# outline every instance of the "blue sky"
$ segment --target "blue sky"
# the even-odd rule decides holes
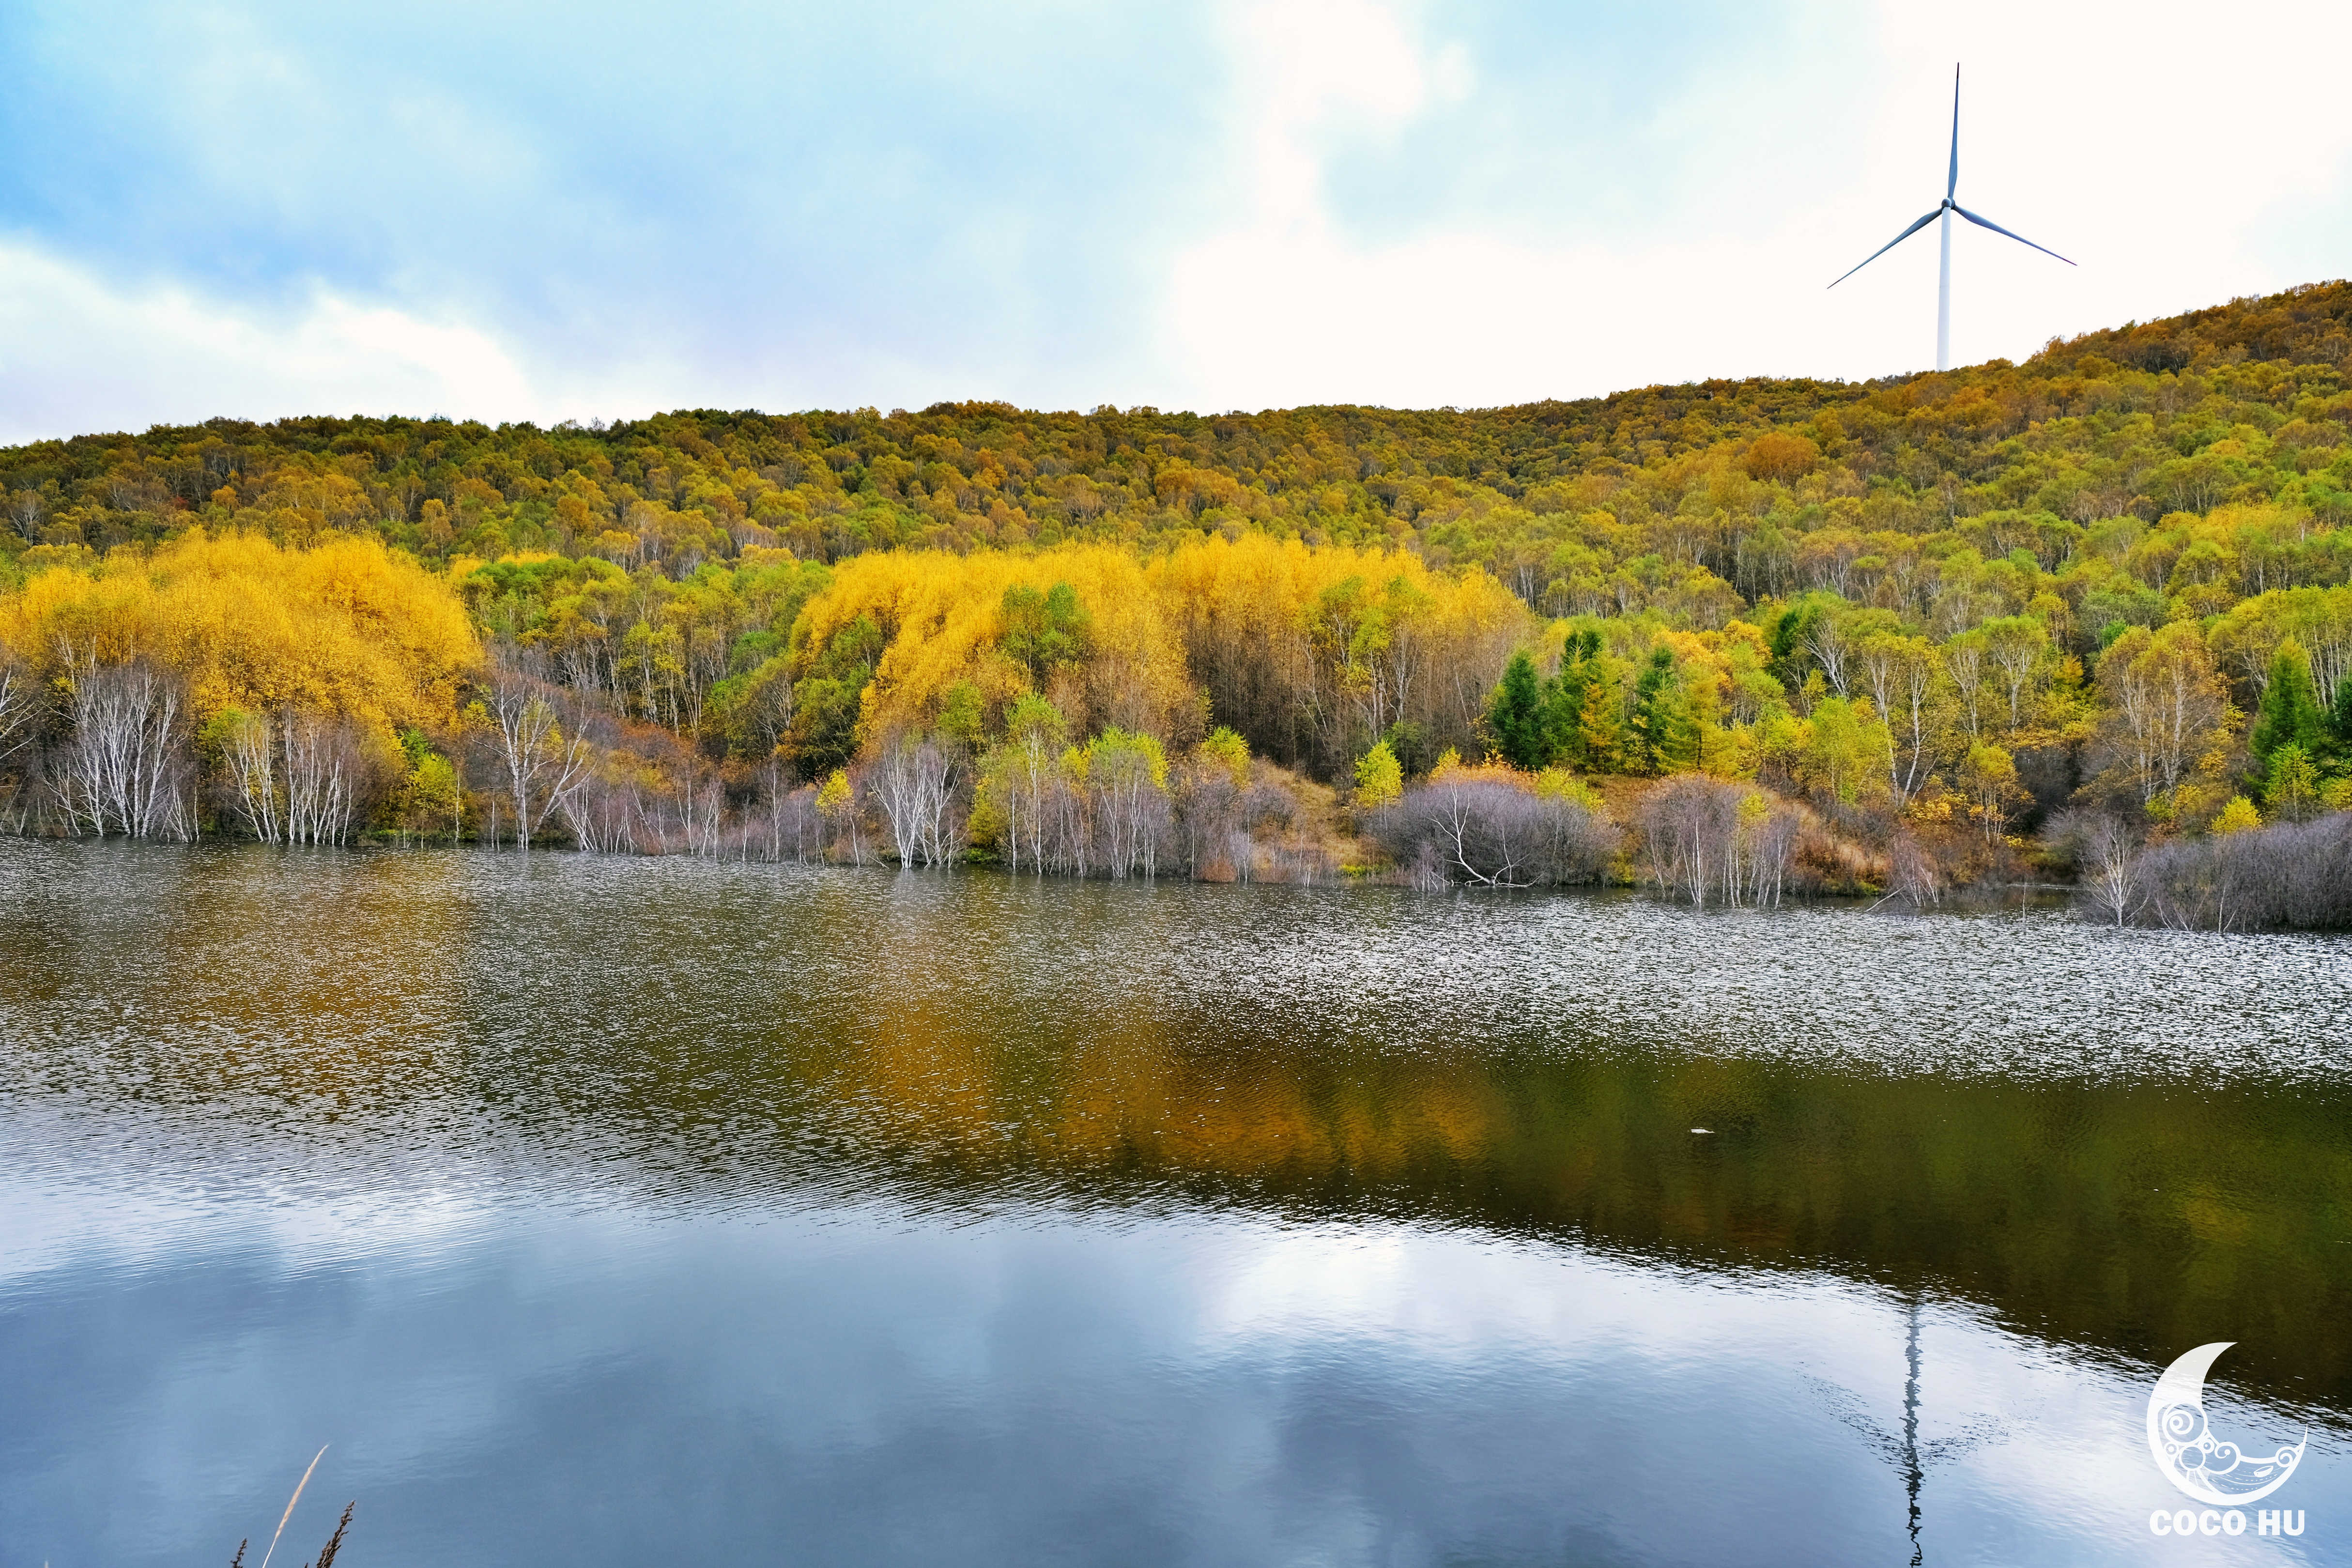
[[[1940,197],[1951,61],[1965,59],[1961,200],[2082,262],[2073,270],[1976,230],[1956,242],[1955,354],[2021,356],[2059,333],[2352,271],[2352,138],[2327,73],[2352,47],[2345,7],[2238,5],[2221,27],[2210,9],[2010,3],[1937,8],[1846,0],[1626,7],[1324,0],[1185,5],[334,5],[14,1],[0,9],[0,132],[16,155],[0,164],[0,440],[231,415],[404,411],[554,421],[682,406],[919,405],[946,396],[1216,409],[1324,401],[1478,405],[1725,374],[1871,375],[1933,357],[1933,232],[1831,293],[1822,287]]]

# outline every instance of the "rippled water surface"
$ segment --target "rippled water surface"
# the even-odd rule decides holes
[[[1632,899],[1127,885],[468,853],[303,855],[0,842],[0,1568],[210,1562],[271,1529],[310,1454],[331,1444],[280,1548],[304,1562],[355,1498],[349,1568],[375,1563],[1139,1563],[2352,1562],[2352,942],[2101,931],[2049,910],[1897,919],[1853,908],[1700,914]],[[2300,1538],[2150,1539],[2150,1511],[2184,1505],[2149,1459],[2143,1422],[2157,1368],[2214,1340],[2234,1341],[2208,1394],[2215,1429],[2265,1447],[2310,1430],[2308,1457],[2270,1505],[2302,1510]]]

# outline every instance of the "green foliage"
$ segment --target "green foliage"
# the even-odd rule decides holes
[[[1546,686],[1543,716],[1545,738],[1548,743],[1547,761],[1585,766],[1589,762],[1582,723],[1584,705],[1589,689],[1601,674],[1596,664],[1601,644],[1598,628],[1587,626],[1570,631],[1565,638],[1559,671]]]
[[[1873,715],[1866,701],[1828,696],[1815,704],[1800,734],[1794,774],[1824,805],[1853,805],[1883,787],[1888,773],[1887,757],[1892,743],[1885,726]]]
[[[195,737],[197,754],[207,768],[217,769],[240,731],[254,720],[254,716],[237,707],[226,707],[211,715],[199,727]]]
[[[1989,841],[1996,837],[2008,817],[2011,805],[2023,796],[2013,758],[2006,749],[1988,742],[1979,741],[1971,743],[1958,768],[1958,781]]]
[[[1043,592],[1032,585],[1017,584],[1008,588],[1002,598],[1005,627],[1000,647],[1005,656],[1024,669],[1033,686],[1041,688],[1058,671],[1083,660],[1092,634],[1090,616],[1070,584],[1057,582]]]
[[[1356,803],[1360,809],[1370,809],[1390,804],[1401,798],[1402,792],[1402,770],[1396,755],[1384,742],[1372,747],[1355,763]]]
[[[2028,361],[1862,383],[1748,380],[1647,387],[1595,399],[1465,412],[1331,407],[1208,416],[1143,409],[1034,414],[992,403],[941,404],[917,413],[681,411],[600,429],[400,418],[232,421],[37,443],[0,451],[6,555],[152,541],[198,522],[302,543],[329,531],[369,531],[430,560],[543,551],[634,574],[652,565],[674,582],[777,548],[813,563],[877,549],[1152,539],[1223,526],[1360,544],[1402,540],[1454,564],[1479,563],[1555,615],[1645,606],[1705,615],[1708,581],[1753,604],[1824,588],[1854,601],[1914,563],[1975,551],[1974,572],[2023,552],[2046,574],[2083,565],[2073,599],[2089,639],[2109,623],[2160,625],[2171,599],[2234,574],[2233,591],[2341,577],[2345,548],[2300,530],[2277,539],[2166,542],[2166,520],[2261,502],[2310,518],[2323,531],[2352,522],[2352,445],[2346,442],[2344,361],[2352,286],[2332,283],[2057,343]],[[550,599],[580,589],[601,567],[502,563],[479,595]],[[2129,542],[2100,529],[2120,518],[2146,531]]]
[[[1153,788],[1164,790],[1167,784],[1167,766],[1164,751],[1159,740],[1148,734],[1123,730],[1114,726],[1104,729],[1083,748],[1084,766],[1075,771],[1082,777],[1100,784],[1134,778],[1148,779]]]
[[[1654,648],[1637,679],[1627,744],[1629,766],[1643,773],[1663,774],[1693,765],[1696,760],[1699,742],[1699,726],[1688,697],[1678,682],[1673,656],[1666,647]]]
[[[1423,667],[1408,586],[1368,571],[1318,583],[1265,625],[1186,623],[1188,659],[1218,637],[1311,668],[1322,707],[1290,729],[1239,711],[1252,655],[1225,657],[1206,721],[1241,726],[1267,755],[1335,773],[1375,740],[1411,774],[1483,714],[1499,752],[1521,767],[1659,773],[1727,755],[1793,770],[1824,703],[1871,699],[1894,728],[1898,795],[1957,773],[1979,742],[2011,751],[2094,745],[2116,700],[2080,677],[2105,651],[2185,629],[2208,641],[2217,689],[2189,770],[2227,755],[2250,709],[2254,773],[2202,779],[2210,811],[2294,744],[2326,781],[2352,764],[2352,703],[2337,611],[2308,601],[2352,581],[2352,285],[2338,282],[2055,342],[2028,361],[1855,383],[1750,379],[1635,389],[1601,398],[1463,412],[1327,407],[1208,416],[1143,409],[1039,414],[992,403],[940,404],[916,413],[683,411],[599,428],[403,419],[225,420],[0,449],[0,584],[202,529],[300,543],[361,534],[442,563],[480,631],[542,652],[555,679],[743,762],[782,755],[814,779],[850,759],[884,651],[905,631],[886,607],[809,647],[792,644],[795,617],[842,558],[870,552],[1115,544],[1157,562],[1205,534],[1407,549],[1452,574],[1479,567],[1568,634],[1549,679],[1541,651],[1495,674],[1532,621],[1441,668]],[[1069,582],[1004,591],[999,650],[1032,690],[1087,701],[1066,679],[1104,635]],[[924,717],[979,744],[971,706],[944,669]],[[1904,703],[1862,650],[1913,647],[1899,661],[1929,676]],[[1441,723],[1421,698],[1408,724],[1382,681],[1456,691]],[[2307,655],[2301,677],[2272,676],[2291,635]],[[980,675],[982,722],[1013,695]],[[1852,717],[1833,710],[1819,751]]]
[[[729,754],[755,761],[775,753],[783,744],[793,717],[794,690],[788,655],[780,652],[768,655],[753,668],[723,679],[711,689],[705,721],[707,729],[724,740]],[[773,642],[765,638],[746,651],[745,658]],[[753,640],[746,637],[739,643],[739,649]]]
[[[1598,771],[1665,772],[1692,763],[1697,751],[1697,722],[1686,692],[1680,688],[1670,651],[1655,648],[1638,685],[1630,725],[1624,710],[1622,666],[1603,652],[1599,628],[1587,625],[1566,632],[1558,672],[1539,680],[1529,654],[1514,654],[1489,699],[1484,717],[1497,755],[1515,767],[1533,772],[1558,764]]]
[[[843,770],[837,769],[830,773],[817,794],[815,804],[819,812],[828,818],[848,816],[854,805],[854,793]]]
[[[2299,744],[2285,742],[2277,745],[2271,752],[2263,776],[2264,803],[2272,818],[2297,822],[2315,814],[2323,805],[2323,781],[2309,753]]]
[[[1624,760],[1620,685],[1614,671],[1596,658],[1588,668],[1577,720],[1577,760],[1591,773],[1612,773],[1620,771]]]
[[[984,742],[984,699],[979,687],[971,680],[952,683],[942,694],[935,728],[937,733],[958,742],[975,754],[982,749]]]
[[[1822,626],[1845,603],[1834,594],[1816,590],[1803,595],[1781,608],[1777,615],[1768,616],[1765,626],[1772,660],[1772,672],[1792,689],[1801,689],[1815,664],[1811,646]]]
[[[1035,693],[1022,693],[1007,711],[1005,729],[1006,741],[1019,745],[1034,739],[1048,751],[1057,751],[1068,742],[1068,721],[1053,702]],[[1244,765],[1246,762],[1245,745],[1243,749]]]
[[[2291,747],[2306,759],[2325,753],[2330,740],[2327,717],[2320,708],[2311,675],[2309,658],[2300,643],[2291,637],[2281,643],[2273,658],[2250,742],[2257,765],[2267,772],[2280,749]]]
[[[1437,761],[1428,727],[1417,721],[1401,721],[1390,725],[1381,736],[1382,742],[1389,745],[1408,775],[1419,776],[1427,773]]]
[[[1524,650],[1512,655],[1490,700],[1486,714],[1487,725],[1498,754],[1516,767],[1530,771],[1540,768],[1550,761],[1550,745],[1545,731],[1543,692],[1531,658]]]
[[[416,759],[398,791],[394,815],[403,830],[423,836],[446,833],[455,840],[463,826],[463,794],[457,770],[448,758],[429,751]]]
[[[1533,790],[1538,797],[1560,799],[1578,805],[1598,816],[1607,809],[1602,796],[1586,781],[1559,768],[1549,768],[1538,774]]]
[[[454,762],[436,750],[429,737],[421,729],[406,727],[397,736],[407,772],[394,793],[392,814],[396,826],[404,832],[428,837],[445,833],[454,840],[463,828],[463,788]]]
[[[1250,754],[1247,743],[1240,734],[1229,727],[1218,726],[1201,742],[1198,752],[1202,759],[1227,771],[1237,788],[1245,787],[1249,777]]]
[[[870,616],[860,615],[840,634],[833,637],[797,686],[795,713],[783,744],[805,777],[845,766],[856,752],[861,696],[885,647],[884,633]]]

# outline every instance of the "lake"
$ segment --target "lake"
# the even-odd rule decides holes
[[[1700,913],[1624,894],[1485,895],[1124,883],[465,851],[304,853],[0,842],[0,1568],[223,1563],[245,1536],[256,1563],[305,1464],[328,1445],[277,1555],[305,1563],[355,1499],[344,1564],[818,1563],[825,1564],[2352,1563],[2352,942],[2102,930],[2050,907],[1906,917],[1849,906]],[[2150,1514],[2193,1506],[2155,1468],[2145,1423],[2158,1369],[2212,1341],[2234,1341],[2205,1391],[2212,1428],[2263,1452],[2309,1434],[2302,1465],[2264,1507],[2301,1515],[2299,1537],[2150,1538]]]

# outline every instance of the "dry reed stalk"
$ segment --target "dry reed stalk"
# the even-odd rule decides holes
[[[271,1542],[269,1548],[266,1551],[261,1568],[267,1568],[271,1555],[299,1500],[300,1495],[328,1446],[323,1446],[315,1456],[294,1490]],[[241,1545],[240,1557],[243,1550]]]

